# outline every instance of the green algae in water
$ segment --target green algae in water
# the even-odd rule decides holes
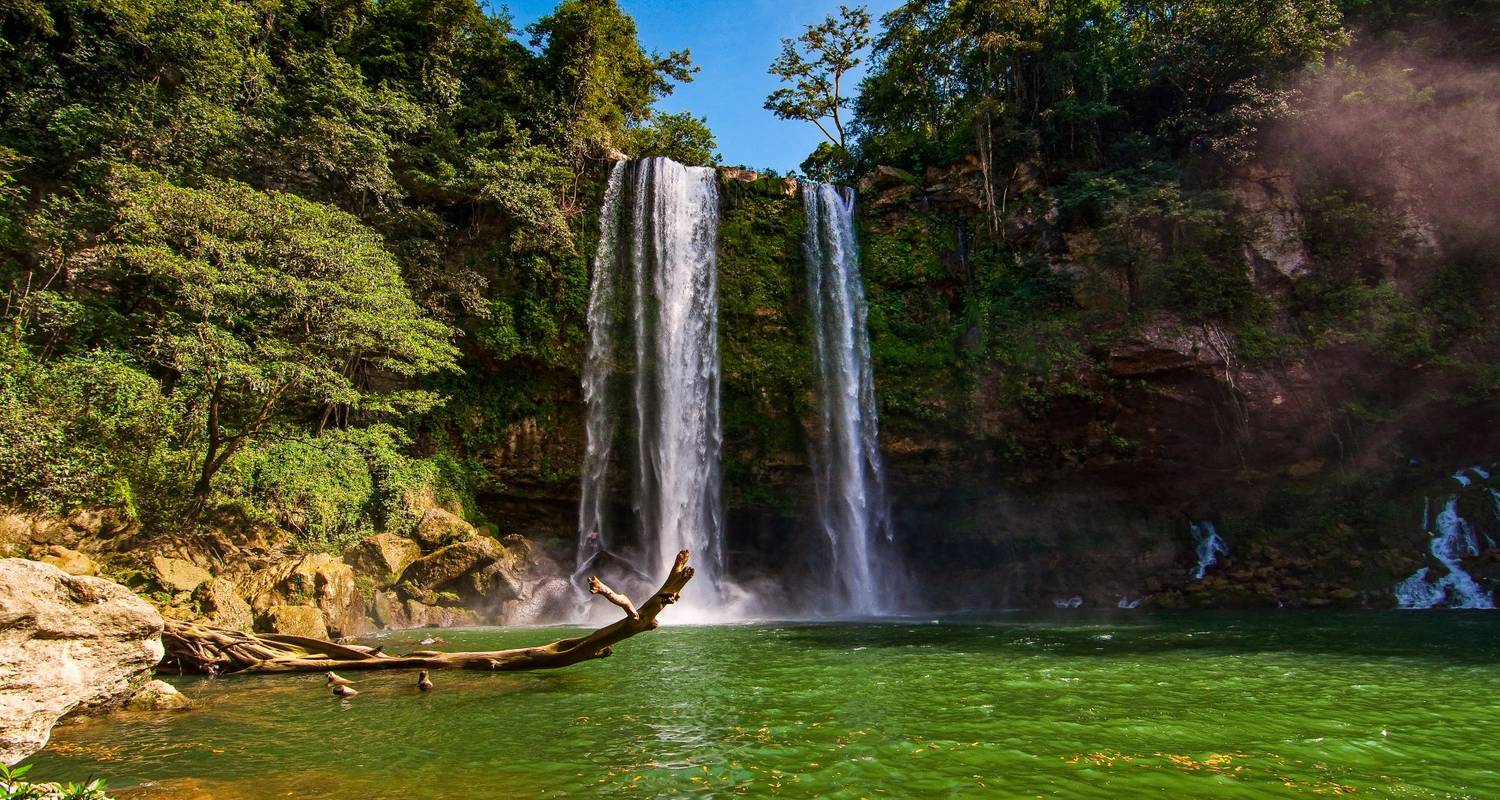
[[[1494,734],[1500,715],[1500,616],[1482,613],[1233,615],[1059,612],[884,622],[670,627],[625,642],[612,658],[555,672],[519,674],[437,673],[434,693],[418,693],[413,672],[357,676],[362,694],[347,701],[329,697],[320,675],[176,680],[202,707],[188,713],[126,715],[56,729],[52,746],[34,759],[36,780],[107,777],[119,798],[510,798],[706,796],[794,797],[1259,798],[1344,795],[1408,798],[1500,798]],[[514,646],[551,639],[557,630],[445,630],[450,650]],[[409,646],[428,632],[407,632],[382,639],[391,647]]]

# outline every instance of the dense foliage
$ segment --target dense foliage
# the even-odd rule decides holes
[[[1496,117],[1494,4],[1481,2],[1339,2],[1331,0],[1165,3],[1124,0],[910,0],[885,16],[858,99],[847,160],[814,154],[805,169],[834,167],[845,181],[864,180],[871,323],[882,398],[894,421],[943,419],[963,431],[990,412],[1073,415],[1103,401],[1111,383],[1102,358],[1114,342],[1152,324],[1193,330],[1235,363],[1277,361],[1339,344],[1359,344],[1391,367],[1456,366],[1470,373],[1469,392],[1493,395],[1493,357],[1500,340],[1491,324],[1500,238],[1473,213],[1491,180]],[[1275,232],[1308,254],[1285,275],[1251,255],[1269,211],[1285,215],[1287,230]],[[1074,460],[1087,454],[1035,439],[1014,452],[1024,460]],[[1278,194],[1275,208],[1246,206],[1258,185]],[[1131,444],[1104,431],[1089,446],[1118,450]]]
[[[50,510],[114,503],[163,531],[216,515],[279,524],[307,547],[334,548],[375,528],[407,525],[424,502],[474,506],[484,492],[571,494],[578,462],[578,373],[604,158],[621,153],[712,165],[717,145],[703,118],[657,111],[655,103],[694,71],[687,52],[648,53],[615,0],[567,0],[525,31],[476,0],[21,0],[0,4],[0,278],[7,290],[0,347],[0,503]],[[1358,349],[1363,369],[1451,370],[1455,395],[1491,402],[1500,391],[1494,141],[1499,18],[1492,0],[1047,0],[909,0],[876,22],[858,7],[808,27],[771,67],[788,84],[766,101],[779,116],[823,124],[828,138],[802,170],[861,186],[862,258],[884,429],[894,448],[915,454],[926,439],[1036,467],[1129,456],[1137,445],[1110,417],[1130,383],[1108,373],[1110,347],[1145,330],[1188,330],[1234,364],[1278,365],[1334,348]],[[732,505],[793,503],[810,400],[799,204],[784,182],[725,176],[720,251],[726,493]],[[1250,253],[1266,215],[1245,214],[1247,187],[1270,187],[1302,262],[1276,265]],[[1327,413],[1342,443],[1365,421],[1391,418],[1374,380],[1367,394]],[[846,82],[857,66],[869,67],[856,94]]]
[[[474,0],[322,1],[24,0],[0,7],[0,276],[6,288],[0,435],[0,500],[48,510],[116,502],[164,530],[230,509],[280,522],[313,547],[327,547],[408,513],[416,495],[463,501],[481,443],[559,392],[577,358],[588,272],[577,239],[590,225],[599,160],[611,149],[707,164],[715,158],[713,137],[699,117],[656,113],[652,104],[695,71],[686,52],[657,55],[639,47],[633,21],[611,0],[568,0],[524,32]],[[464,418],[466,441],[450,442],[446,424]]]

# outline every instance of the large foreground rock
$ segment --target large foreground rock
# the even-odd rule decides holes
[[[150,605],[122,586],[99,578],[70,575],[51,565],[18,559],[0,559],[0,760],[11,765],[45,746],[55,721],[75,709],[105,709],[126,702],[139,680],[162,658],[162,618]]]

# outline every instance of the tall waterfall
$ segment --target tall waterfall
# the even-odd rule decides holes
[[[717,331],[717,266],[718,206],[717,177],[711,168],[689,168],[662,157],[614,165],[604,200],[588,308],[589,342],[583,376],[587,439],[581,481],[577,578],[604,557],[625,562],[644,580],[659,580],[680,549],[691,549],[698,578],[689,585],[683,602],[701,608],[717,605],[724,566],[720,488],[720,368]],[[614,553],[607,509],[609,465],[620,421],[633,422],[633,507],[640,538],[641,557],[632,561]],[[622,382],[629,376],[628,402]]]
[[[807,266],[822,424],[812,452],[820,524],[832,547],[834,574],[842,590],[843,612],[866,615],[882,611],[882,567],[876,549],[891,536],[878,445],[878,421],[866,322],[867,310],[853,225],[854,196],[852,190],[826,184],[802,187],[807,226],[804,244]]]

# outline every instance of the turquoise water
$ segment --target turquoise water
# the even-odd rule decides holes
[[[362,695],[345,701],[327,695],[321,676],[186,678],[176,684],[202,705],[186,713],[130,714],[58,729],[48,750],[34,758],[37,779],[107,778],[120,798],[329,798],[775,797],[1260,798],[1335,795],[1408,798],[1498,798],[1500,786],[1500,615],[1468,612],[1365,614],[1097,614],[1071,612],[852,624],[770,624],[665,628],[620,644],[614,657],[556,672],[523,674],[438,673],[433,694],[418,694],[411,673],[354,676]],[[548,641],[560,630],[442,631],[448,649],[485,649]],[[393,650],[431,633],[415,630],[384,639]]]

